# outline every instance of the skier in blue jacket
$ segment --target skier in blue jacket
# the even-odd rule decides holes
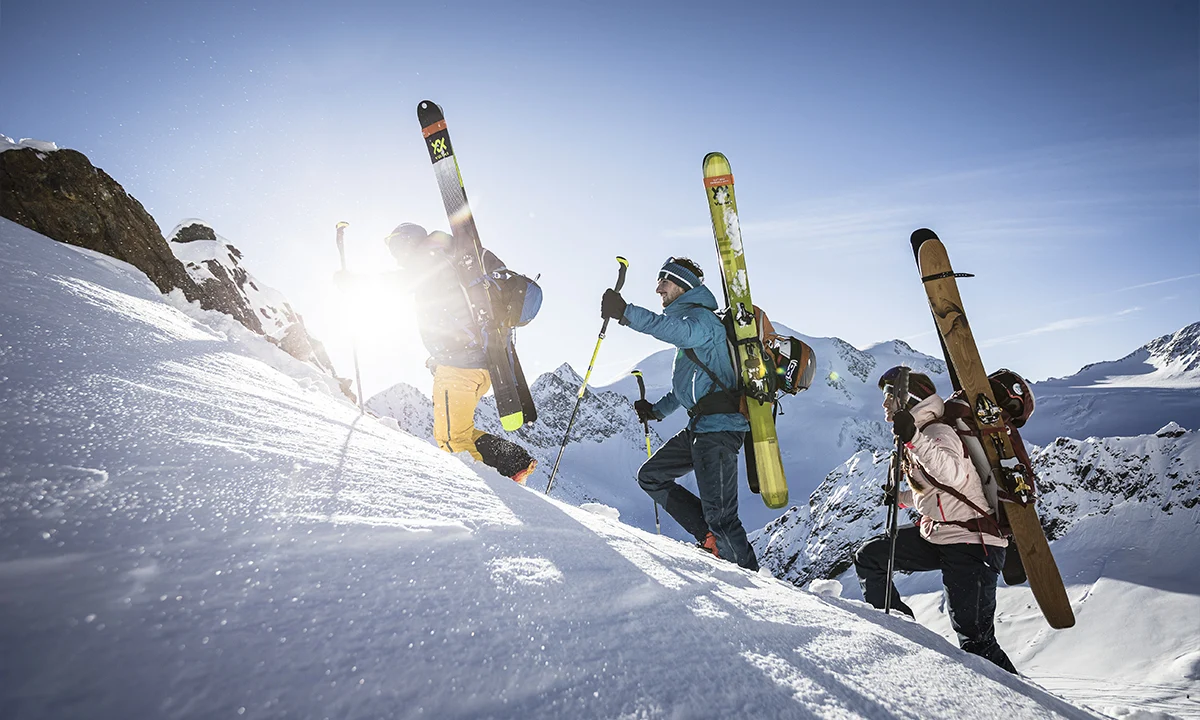
[[[638,484],[708,551],[750,570],[758,570],[757,559],[738,515],[738,485],[737,458],[750,423],[740,412],[741,398],[729,391],[737,386],[737,377],[727,345],[725,327],[715,313],[717,301],[703,283],[703,271],[688,258],[669,258],[658,274],[657,294],[662,298],[663,314],[627,303],[616,290],[607,290],[602,300],[602,317],[618,319],[619,323],[680,348],[674,360],[672,390],[654,404],[642,399],[634,403],[640,420],[661,420],[681,406],[692,416],[687,426],[658,450],[638,471]],[[694,470],[700,499],[675,481]]]

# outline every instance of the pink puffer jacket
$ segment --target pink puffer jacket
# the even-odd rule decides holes
[[[939,483],[954,489],[979,508],[987,510],[987,503],[979,475],[970,458],[965,456],[962,442],[953,428],[938,421],[944,413],[944,401],[936,393],[918,403],[911,411],[919,431],[906,447],[905,458],[906,472],[912,492],[901,493],[901,501],[916,508],[922,517],[920,528],[922,537],[936,544],[979,543],[1002,547],[1007,546],[1007,541],[997,536],[938,521],[971,521],[980,517],[980,513],[951,494],[935,487],[929,480],[930,475]]]

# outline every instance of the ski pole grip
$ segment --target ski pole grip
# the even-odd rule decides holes
[[[636,377],[641,399],[646,400],[646,390],[643,375],[640,371],[635,369],[630,373]]]
[[[618,255],[616,258],[619,264],[618,278],[613,289],[618,293],[622,289],[625,279],[628,266],[628,260]]]
[[[341,263],[342,270],[346,270],[346,265],[344,247],[344,228],[348,226],[347,222],[342,221],[337,223],[336,228],[336,243]]]

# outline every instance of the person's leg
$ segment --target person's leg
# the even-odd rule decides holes
[[[758,570],[757,559],[738,515],[738,483],[737,460],[744,436],[743,432],[694,433],[692,444],[692,457],[705,520],[716,541],[718,556],[751,570]]]
[[[879,609],[884,609],[887,592],[891,593],[891,607],[911,617],[914,613],[902,600],[894,584],[887,586],[887,570],[890,541],[886,533],[870,539],[860,546],[855,555],[854,564],[865,601]],[[928,571],[941,569],[940,556],[935,546],[920,536],[917,526],[899,526],[896,539],[893,569],[911,572]]]
[[[703,542],[708,533],[708,529],[700,499],[677,483],[676,479],[692,471],[691,433],[685,429],[673,437],[649,458],[638,471],[638,483],[677,523],[696,538],[698,542]]]
[[[943,583],[947,596],[950,620],[963,650],[987,659],[1003,669],[1016,674],[1014,666],[995,638],[994,621],[996,602],[996,589],[999,573],[1004,563],[1004,549],[976,544],[954,544],[941,546]]]
[[[490,379],[486,370],[455,368],[440,364],[435,371],[433,389],[434,421],[434,436],[439,447],[450,453],[466,451],[476,460],[484,461],[476,447],[475,440],[484,433],[474,427],[474,412],[479,400],[490,385]]]

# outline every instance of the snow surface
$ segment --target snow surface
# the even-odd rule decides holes
[[[846,600],[814,595],[527,489],[358,412],[311,368],[274,349],[248,350],[253,340],[163,299],[143,275],[0,220],[0,267],[7,289],[0,297],[0,501],[0,704],[6,716],[23,718],[398,717],[739,717],[1084,718],[1092,715],[953,647],[928,630]]]

